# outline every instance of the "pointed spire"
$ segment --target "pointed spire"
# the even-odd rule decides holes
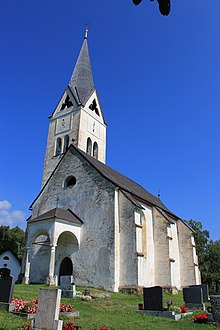
[[[88,29],[85,30],[85,35],[84,39],[78,58],[72,75],[69,84],[69,86],[71,89],[78,102],[84,105],[94,90],[94,85],[91,66],[88,48],[87,37],[88,39]]]

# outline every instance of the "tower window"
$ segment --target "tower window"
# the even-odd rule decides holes
[[[92,153],[92,142],[90,138],[87,139],[87,143],[86,154],[87,152],[90,156]]]
[[[62,105],[60,110],[62,111],[63,110],[66,108],[68,108],[74,105],[73,104],[71,101],[69,96],[67,94],[67,96],[63,104]]]
[[[95,111],[95,112],[99,117],[99,112],[95,98],[90,105],[89,108],[90,109],[93,111]]]
[[[98,146],[97,142],[94,142],[93,149],[93,157],[97,159],[98,159]]]
[[[60,137],[58,139],[57,137],[56,143],[56,147],[55,156],[57,156],[61,154],[62,145],[62,141]]]
[[[9,260],[9,258],[10,257],[6,256],[2,258],[5,260]]]
[[[64,188],[70,188],[74,186],[75,186],[76,182],[76,178],[74,176],[70,176],[66,178],[64,184]]]
[[[66,135],[64,138],[64,147],[63,152],[66,152],[68,148],[69,144],[69,135]]]

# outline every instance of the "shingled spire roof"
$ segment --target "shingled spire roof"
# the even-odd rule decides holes
[[[86,30],[84,39],[78,58],[72,75],[69,84],[69,86],[79,104],[85,105],[86,102],[94,90],[95,90],[94,85],[91,66],[88,48],[87,37],[88,39],[88,30]]]

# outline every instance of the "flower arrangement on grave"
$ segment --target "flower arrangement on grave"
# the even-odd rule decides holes
[[[74,325],[74,323],[69,321],[70,322],[65,322],[63,325],[62,330],[75,330],[76,328]]]
[[[167,303],[167,310],[170,311],[171,311],[171,307],[173,303],[173,301],[172,300],[168,300]]]
[[[207,323],[208,321],[208,314],[203,313],[201,314],[197,314],[194,318],[194,322],[197,323]]]
[[[31,324],[29,323],[25,325],[24,323],[21,327],[22,328],[18,328],[18,330],[30,330],[31,328]]]
[[[22,311],[23,312],[30,314],[30,313],[35,314],[37,310],[37,301],[35,300],[33,300],[29,302],[26,302]]]
[[[60,312],[73,312],[74,310],[73,306],[64,304],[65,303],[61,303],[60,306]]]
[[[181,313],[187,313],[188,311],[186,307],[184,306],[182,306],[180,307]]]
[[[31,313],[35,314],[37,311],[38,301],[36,300],[24,300],[16,298],[13,298],[12,301],[15,305],[13,312],[18,313],[24,313],[31,314]],[[70,305],[67,305],[63,303],[61,303],[60,306],[60,312],[66,313],[67,312],[72,312],[74,311],[74,307]]]

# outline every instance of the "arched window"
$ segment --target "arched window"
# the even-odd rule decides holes
[[[63,152],[66,152],[68,148],[69,144],[69,135],[66,135],[64,138],[64,145]]]
[[[56,143],[56,147],[55,156],[57,156],[61,154],[62,145],[62,141],[60,137],[58,139],[57,137]]]
[[[9,258],[10,257],[6,256],[2,258],[5,260],[9,260]]]
[[[87,152],[90,156],[92,153],[92,142],[90,138],[87,139],[87,143],[86,154]]]
[[[76,182],[76,178],[74,176],[70,176],[66,178],[64,184],[64,188],[68,188],[68,187],[70,188],[74,186],[75,186]]]
[[[97,159],[98,159],[98,146],[97,142],[94,142],[93,149],[93,157]]]

